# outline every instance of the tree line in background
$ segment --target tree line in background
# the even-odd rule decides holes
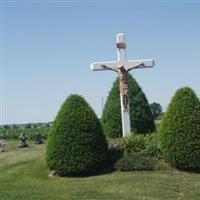
[[[164,115],[163,109],[161,105],[158,103],[154,102],[150,104],[151,111],[153,116],[154,120],[159,119],[161,119]]]
[[[7,139],[18,139],[21,134],[25,134],[30,140],[34,140],[35,136],[37,133],[41,133],[43,139],[47,139],[48,134],[51,127],[51,125],[49,124],[42,124],[42,126],[39,122],[39,124],[33,124],[35,125],[30,124],[20,125],[4,125],[4,126],[0,128],[0,138]]]

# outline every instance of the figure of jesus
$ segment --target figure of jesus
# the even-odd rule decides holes
[[[117,72],[119,76],[119,90],[123,98],[124,112],[128,112],[128,108],[129,94],[128,82],[127,78],[128,72],[134,68],[137,68],[144,64],[143,63],[139,63],[138,65],[128,69],[128,70],[123,66],[122,66],[118,68],[112,68],[105,65],[102,65],[103,68]]]

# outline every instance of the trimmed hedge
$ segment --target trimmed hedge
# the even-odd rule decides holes
[[[58,113],[48,138],[47,153],[46,158],[48,166],[50,170],[55,170],[58,175],[64,176],[68,175],[73,176],[77,176],[88,175],[96,172],[100,169],[104,167],[107,161],[107,143],[99,120],[96,115],[92,109],[82,97],[78,95],[70,95],[67,99],[63,105]]]
[[[128,154],[117,162],[115,166],[116,169],[120,171],[138,171],[153,170],[155,166],[155,161],[152,160],[152,159],[142,156],[144,155],[134,153],[130,153]]]
[[[188,88],[189,87],[185,87],[178,90],[174,96],[163,119],[160,130],[159,135],[160,140],[162,149],[165,159],[171,163],[172,165],[182,169],[200,169],[200,103],[198,98],[192,89]]]
[[[131,118],[131,130],[132,132],[143,133],[149,133],[155,131],[155,126],[152,113],[147,99],[145,95],[135,79],[134,80],[130,74],[128,75],[129,91],[130,112]],[[119,82],[119,78],[117,78],[113,85],[108,97],[104,108],[102,117],[102,121],[104,132],[108,137],[114,138],[121,137],[122,135],[121,112],[120,101]]]

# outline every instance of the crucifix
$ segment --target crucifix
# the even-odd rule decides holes
[[[91,70],[95,71],[110,70],[115,71],[119,76],[119,82],[120,82],[119,86],[120,92],[121,108],[122,128],[123,133],[123,137],[129,135],[131,131],[130,115],[129,104],[129,91],[128,87],[127,76],[128,72],[134,69],[146,68],[153,67],[154,65],[154,61],[153,59],[133,60],[127,60],[126,55],[126,38],[124,33],[120,33],[118,34],[117,35],[117,43],[116,43],[118,59],[115,61],[95,62],[90,65],[91,69]]]

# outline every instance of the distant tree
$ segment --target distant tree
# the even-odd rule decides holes
[[[31,128],[33,126],[29,123],[25,125],[25,128]]]
[[[155,119],[161,115],[162,113],[163,108],[162,107],[159,103],[153,102],[155,103],[151,103],[150,105],[151,111],[153,115],[154,119]]]
[[[4,125],[5,130],[6,129],[10,129],[10,126],[8,125]]]
[[[152,113],[147,99],[141,88],[136,81],[131,75],[128,76],[129,90],[130,113],[131,121],[131,130],[132,132],[141,133],[147,133],[155,131],[155,126]],[[119,78],[118,77],[115,82],[114,81],[113,86],[110,92],[105,105],[102,117],[102,121],[104,132],[107,136],[112,138],[121,137],[122,135],[121,111],[120,102],[119,82]]]
[[[14,124],[13,126],[13,130],[14,129],[18,128],[18,126]]]
[[[40,127],[38,126],[40,125],[36,124],[31,125],[34,127],[32,128],[35,128]]]

